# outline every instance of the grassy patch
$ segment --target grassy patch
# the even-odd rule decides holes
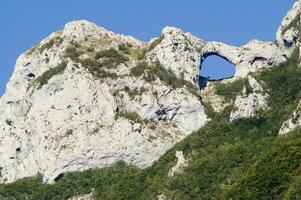
[[[283,36],[286,32],[287,31],[291,29],[291,28],[298,29],[300,32],[300,14],[296,16],[290,24],[286,27],[285,28],[282,33]]]
[[[240,79],[238,80],[233,81],[235,82],[228,83],[224,83],[218,82],[214,83],[214,86],[216,90],[216,94],[224,97],[227,102],[232,101],[234,101],[238,94],[242,92],[242,91],[245,86],[250,93],[251,88],[250,87],[247,79]]]
[[[144,59],[147,52],[147,50],[145,49],[130,49],[130,53],[131,57],[132,57],[136,60],[142,60]]]
[[[124,118],[136,123],[143,123],[144,120],[135,112],[131,112],[123,111],[121,112],[116,114],[115,117],[117,119],[121,117],[122,118]]]
[[[81,63],[84,68],[89,69],[87,70],[97,78],[101,79],[106,78],[110,78],[115,79],[119,76],[115,73],[111,72],[109,72],[105,69],[106,67],[104,63],[97,61],[96,57],[97,58],[106,55],[112,55],[109,53],[96,54],[95,57],[95,59],[88,58],[84,59],[80,59],[80,55],[84,53],[79,50],[75,46],[71,46],[67,48],[65,52],[65,56],[66,58],[68,57],[72,60],[77,63]],[[114,63],[111,63],[111,65],[114,65]]]
[[[131,75],[135,77],[138,77],[142,75],[145,71],[145,70],[149,68],[148,64],[145,62],[140,62],[142,63],[138,63],[135,67],[131,69]]]
[[[39,45],[37,45],[33,46],[29,51],[28,50],[26,54],[29,55],[31,55],[38,49]]]
[[[216,113],[211,105],[207,103],[202,102],[202,104],[204,107],[205,112],[208,117],[212,119],[213,118],[215,117]]]
[[[143,87],[139,88],[140,89],[136,88],[132,90],[128,90],[127,92],[129,96],[132,100],[137,96],[141,96],[143,93],[147,91],[147,89]]]
[[[132,44],[128,43],[123,43],[118,45],[118,50],[124,53],[125,54],[130,54],[130,49],[132,48]]]
[[[103,59],[102,64],[108,68],[115,68],[122,63],[129,61],[129,59],[125,56],[116,50],[112,48],[111,49],[97,52],[95,56],[96,61],[97,60],[101,58]]]
[[[78,62],[76,63],[80,62],[79,56],[83,53],[79,51],[78,52],[77,48],[76,48],[72,46],[70,47],[68,47],[65,51],[65,57],[68,57],[75,62]]]
[[[161,35],[158,39],[154,40],[150,45],[148,49],[148,51],[151,51],[158,45],[163,41],[164,37],[164,35]]]
[[[151,66],[144,62],[140,62],[142,63],[138,63],[135,67],[131,69],[131,75],[135,77],[139,77],[143,75],[143,78],[148,82],[152,82],[156,80],[158,78],[168,86],[169,86],[174,89],[186,87],[189,92],[197,96],[199,96],[199,91],[198,87],[193,84],[192,83],[187,81],[182,78],[178,78],[174,73],[172,70],[168,70],[159,64],[161,63],[154,63],[156,64]]]
[[[157,78],[168,86],[174,89],[181,88],[185,87],[190,93],[196,95],[194,96],[199,96],[199,89],[197,86],[190,82],[183,79],[184,78],[179,78],[175,75],[173,71],[169,69],[166,69],[158,63],[157,63],[153,66],[151,66],[145,71],[144,76],[143,76],[146,81],[151,82],[156,80]]]
[[[50,41],[42,45],[39,49],[39,50],[41,54],[46,48],[47,50],[50,49],[55,43],[55,42],[52,38]]]
[[[64,72],[67,66],[67,62],[66,61],[62,61],[59,65],[48,70],[44,72],[41,76],[37,77],[34,83],[35,84],[37,84],[37,89],[41,89],[43,85],[46,85],[51,78],[56,75],[60,74]]]

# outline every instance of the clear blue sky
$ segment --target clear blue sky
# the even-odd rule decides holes
[[[62,29],[65,23],[72,20],[83,19],[89,20],[114,32],[131,35],[139,39],[146,41],[160,34],[162,28],[166,26],[176,26],[201,38],[207,40],[216,40],[235,45],[243,45],[248,41],[256,38],[262,40],[275,40],[275,33],[283,17],[293,4],[295,0],[0,0],[0,95],[4,93],[5,85],[12,74],[15,62],[18,56],[53,32]],[[215,58],[208,59],[204,64],[206,68],[202,72],[215,78],[231,75],[233,71],[232,67],[224,68],[213,67],[215,66],[224,66],[228,65]]]

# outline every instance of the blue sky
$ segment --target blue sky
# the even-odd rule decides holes
[[[268,40],[272,41],[275,40],[275,33],[283,17],[292,6],[295,0],[46,0],[0,0],[0,95],[2,95],[5,89],[5,85],[8,81],[13,71],[15,62],[18,56],[53,32],[62,29],[65,23],[73,20],[86,19],[115,32],[130,35],[142,40],[147,41],[154,37],[159,35],[163,27],[167,26],[176,26],[205,40],[216,40],[235,45],[242,45],[252,39]],[[209,58],[205,61],[202,73],[205,75],[209,75],[213,78],[225,77],[233,74],[233,68],[228,66],[228,64],[217,58]]]

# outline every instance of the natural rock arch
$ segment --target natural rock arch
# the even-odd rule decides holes
[[[234,69],[235,67],[235,63],[231,62],[231,60],[230,60],[226,57],[215,52],[210,52],[205,54],[204,54],[201,59],[200,68],[200,75],[204,75],[201,72],[205,65],[204,64],[205,61],[213,57],[219,58],[219,60],[223,60],[225,64],[226,63],[228,65],[232,65]],[[233,71],[233,75],[234,77],[234,73]],[[227,78],[226,76],[225,78]],[[214,77],[213,79],[215,79]]]
[[[226,57],[227,56],[222,55],[217,52],[206,52],[202,55],[201,62],[201,67],[203,63],[208,57],[215,56],[219,57],[232,64],[235,64],[231,62],[231,60]]]
[[[227,79],[234,77],[235,73],[235,64],[229,59],[227,57],[216,52],[206,52],[201,56],[199,72],[198,85],[199,83],[200,88],[202,88],[206,87],[208,81],[216,81],[220,80]],[[229,72],[228,75],[226,74],[220,75],[214,75],[210,73],[212,72],[206,72],[206,70],[215,69],[219,68],[222,70],[226,70],[227,68],[231,69],[232,67],[233,71],[233,72]],[[215,61],[220,65],[220,62],[222,66],[210,66],[212,65],[205,62],[213,58],[217,58],[219,59]],[[229,75],[229,73],[231,73],[231,75]]]

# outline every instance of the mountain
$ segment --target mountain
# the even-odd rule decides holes
[[[276,42],[251,41],[240,48],[219,42],[205,41],[174,27],[165,27],[160,37],[145,43],[129,36],[119,35],[84,20],[70,22],[60,31],[54,33],[20,56],[16,63],[14,72],[0,101],[0,199],[160,199],[301,199],[301,108],[300,29],[301,1],[297,1],[282,22],[276,34]],[[203,61],[214,54],[235,65],[235,77],[211,82],[199,74]]]

